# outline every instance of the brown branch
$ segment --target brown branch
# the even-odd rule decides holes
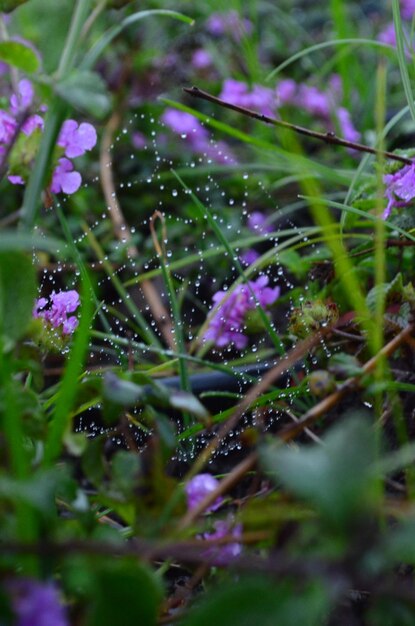
[[[101,182],[105,198],[113,225],[115,234],[118,240],[129,244],[127,251],[128,256],[133,259],[138,257],[139,253],[137,248],[132,242],[132,235],[124,216],[117,198],[113,176],[111,156],[111,148],[113,141],[113,135],[117,128],[120,122],[120,113],[114,112],[107,124],[104,131],[100,148],[100,160]],[[141,284],[142,290],[151,310],[155,320],[169,348],[175,350],[176,346],[170,317],[156,289],[150,280],[144,280]]]
[[[391,356],[400,345],[405,342],[410,335],[414,332],[415,327],[412,323],[404,329],[379,351],[379,352],[366,362],[362,368],[362,373],[348,379],[335,391],[320,402],[311,409],[296,423],[282,429],[277,435],[284,441],[288,441],[292,439],[296,436],[325,413],[335,406],[345,394],[357,388],[362,375],[371,372],[375,367],[379,360],[385,357]]]
[[[298,134],[322,141],[327,144],[342,146],[353,150],[380,156],[386,158],[400,162],[407,165],[411,165],[414,162],[410,159],[391,152],[378,150],[366,145],[346,140],[337,136],[332,132],[322,133],[281,120],[267,116],[247,108],[239,106],[223,100],[194,86],[190,88],[183,88],[183,91],[192,96],[234,111],[267,124],[288,129]]]
[[[406,342],[415,330],[415,325],[411,324],[399,333],[362,367],[362,372],[355,376],[348,379],[334,392],[322,400],[296,422],[280,430],[277,435],[281,440],[287,442],[293,439],[339,402],[344,395],[358,387],[362,375],[368,373],[373,370],[380,359],[391,356],[400,345]],[[241,414],[247,409],[256,397],[266,389],[289,367],[321,340],[321,334],[299,343],[287,356],[289,365],[282,360],[265,376],[259,384],[253,387],[238,407],[235,413],[225,425],[227,432],[234,427]],[[240,463],[221,481],[216,489],[208,494],[197,506],[186,514],[179,523],[179,529],[182,530],[187,527],[220,496],[227,492],[246,472],[251,470],[256,464],[258,457],[257,453],[253,452]],[[209,458],[203,452],[196,461],[197,468],[195,472],[192,467],[192,474],[197,472],[201,458],[205,461]]]

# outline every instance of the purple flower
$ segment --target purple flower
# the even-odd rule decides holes
[[[339,107],[336,111],[336,113],[342,137],[348,141],[354,142],[358,142],[360,139],[360,134],[355,128],[351,119],[349,111],[343,107]]]
[[[181,135],[186,135],[191,141],[193,137],[208,139],[208,132],[194,116],[189,113],[176,110],[168,107],[164,112],[161,118],[164,123],[173,131]]]
[[[314,86],[300,85],[297,97],[297,104],[307,111],[311,114],[320,117],[326,118],[330,117],[331,105],[330,97],[326,94],[315,87]]]
[[[254,249],[250,248],[245,251],[240,255],[240,259],[242,263],[248,266],[252,264],[259,258],[260,254]]]
[[[54,328],[62,327],[62,334],[72,334],[78,325],[78,319],[74,316],[68,317],[68,314],[74,313],[80,304],[79,293],[75,290],[70,290],[65,292],[52,293],[50,297],[50,307],[46,310],[49,300],[45,298],[41,298],[36,301],[33,311],[33,317],[38,318],[43,318]]]
[[[25,183],[24,179],[19,175],[9,175],[8,178],[9,182],[15,185],[24,185]]]
[[[237,541],[233,542],[214,546],[205,551],[205,557],[213,561],[215,565],[222,566],[228,565],[233,560],[241,554],[242,550],[242,544]],[[215,532],[211,533],[206,533],[203,535],[203,539],[208,540],[218,540],[230,534],[237,540],[241,538],[242,534],[242,523],[232,527],[233,523],[232,518],[228,518],[227,520],[219,520],[214,523]]]
[[[32,104],[34,96],[34,91],[32,83],[26,79],[21,79],[18,84],[18,94],[13,94],[10,99],[10,108],[13,114],[16,115],[20,112],[28,109]]]
[[[11,140],[16,129],[17,124],[16,121],[10,114],[3,110],[0,110],[0,144],[8,144]]]
[[[221,92],[219,96],[220,98],[233,104],[260,112],[265,115],[272,116],[275,110],[277,102],[275,93],[272,89],[255,84],[250,91],[246,83],[232,79],[226,79],[223,83]]]
[[[256,308],[256,300],[263,309],[275,303],[280,294],[280,287],[268,288],[268,277],[262,275],[255,281],[250,281],[246,284],[238,285],[225,301],[227,295],[225,291],[218,291],[213,297],[213,304],[214,308],[218,307],[215,313],[209,322],[209,326],[204,336],[204,340],[213,341],[217,347],[223,347],[233,343],[237,349],[243,349],[247,346],[248,338],[244,333],[245,329],[245,319],[248,312]]]
[[[136,132],[132,133],[131,140],[133,147],[138,150],[141,150],[145,148],[147,144],[147,140],[144,134],[139,131],[134,131]]]
[[[28,137],[37,129],[43,130],[44,125],[44,121],[42,117],[36,114],[29,117],[23,125],[22,130]]]
[[[226,13],[213,13],[208,19],[206,23],[206,27],[209,33],[215,36],[220,36],[226,34],[233,35],[234,39],[239,40],[243,32],[249,34],[252,30],[252,23],[247,19],[242,18],[237,11],[230,11]]]
[[[195,69],[206,69],[211,66],[212,62],[212,58],[209,52],[201,48],[194,51],[191,61],[192,65]]]
[[[383,219],[387,219],[394,207],[403,207],[408,205],[415,197],[415,163],[405,166],[394,173],[384,175],[383,180],[386,186],[385,192],[385,196],[388,200],[387,206],[383,214]]]
[[[257,233],[270,233],[273,229],[271,225],[267,221],[267,216],[263,213],[259,211],[254,211],[248,216],[247,223],[248,227],[252,232]]]
[[[396,47],[396,34],[394,24],[395,23],[391,22],[380,32],[377,38],[380,42]]]
[[[97,141],[97,134],[95,129],[90,123],[82,123],[79,125],[75,120],[69,119],[64,122],[61,129],[57,144],[65,149],[65,155],[69,158],[73,158],[81,156],[94,147]]]
[[[65,608],[61,603],[58,590],[55,584],[42,582],[27,578],[13,580],[7,583],[7,589],[11,596],[12,607],[16,617],[15,626],[69,626],[69,622],[67,616]]]
[[[58,164],[55,169],[52,176],[52,181],[50,186],[51,192],[56,193],[63,192],[67,194],[73,194],[78,190],[81,184],[82,180],[81,176],[79,172],[73,171],[74,167],[72,163],[69,159],[62,157],[64,158],[59,159]]]
[[[195,476],[189,480],[185,487],[185,490],[187,498],[187,505],[190,511],[191,510],[198,506],[201,501],[210,493],[214,491],[219,486],[219,481],[211,475],[207,473],[203,473]],[[206,511],[215,511],[223,502],[223,497],[218,497],[216,500]]]
[[[401,0],[400,4],[401,6],[401,12],[402,18],[409,20],[412,19],[413,16],[415,12],[415,0]]]
[[[298,86],[294,80],[290,79],[282,79],[278,84],[275,90],[277,101],[278,106],[282,106],[293,103],[295,100],[296,95]]]
[[[209,133],[194,116],[186,112],[177,111],[168,107],[164,112],[161,119],[171,130],[181,135],[195,152],[202,154],[207,158],[219,163],[226,163],[235,160],[233,154],[225,142],[210,143]]]

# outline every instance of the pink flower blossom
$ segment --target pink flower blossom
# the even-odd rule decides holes
[[[70,119],[65,121],[61,129],[57,144],[65,149],[65,156],[69,158],[73,158],[81,156],[94,147],[97,141],[97,136],[95,128],[90,123],[81,123],[80,125],[74,120]]]
[[[251,248],[249,248],[240,255],[240,259],[243,264],[248,266],[252,264],[258,259],[260,255],[255,249]]]
[[[205,340],[214,342],[217,347],[223,347],[233,343],[237,349],[244,349],[248,343],[248,337],[245,333],[245,321],[247,313],[256,308],[256,300],[263,309],[271,305],[280,297],[280,287],[271,288],[267,286],[269,281],[268,277],[262,275],[255,281],[250,281],[246,284],[238,285],[225,301],[226,291],[218,291],[213,297],[213,308],[218,307],[216,312],[210,320],[208,328],[204,336]]]
[[[59,159],[58,164],[55,169],[52,176],[52,180],[50,188],[53,193],[63,192],[67,194],[74,194],[79,188],[82,181],[81,175],[76,171],[74,171],[74,167],[72,163],[69,159],[62,157],[64,158]]]
[[[213,13],[208,19],[206,23],[206,27],[209,33],[215,36],[220,36],[226,34],[230,34],[235,40],[239,40],[244,31],[249,34],[252,30],[253,27],[251,22],[247,19],[241,17],[237,11],[232,10],[226,13]]]
[[[413,18],[415,11],[415,0],[401,0],[400,4],[401,6],[401,14],[403,19],[411,20]]]
[[[242,544],[237,540],[241,538],[242,534],[242,524],[233,525],[233,521],[230,516],[227,520],[219,520],[214,523],[215,532],[211,533],[205,533],[202,538],[209,541],[221,539],[229,534],[237,541],[213,546],[205,551],[205,557],[214,562],[215,565],[222,566],[226,566],[242,553]]]
[[[248,227],[252,232],[257,233],[269,233],[273,231],[272,225],[267,222],[267,216],[263,213],[259,211],[254,211],[248,216],[247,223]]]
[[[57,587],[52,582],[43,582],[27,578],[10,580],[6,585],[7,589],[11,597],[11,604],[16,617],[15,626],[69,626],[69,622],[67,616],[66,611],[60,600]]]
[[[3,110],[0,110],[0,143],[7,145],[11,140],[16,129],[17,125],[16,120],[10,114]]]
[[[223,83],[221,92],[219,96],[222,99],[236,105],[257,111],[268,116],[272,116],[275,112],[277,101],[276,95],[272,89],[256,84],[250,90],[246,83],[232,79],[226,79]]]
[[[186,485],[185,490],[187,498],[187,505],[190,511],[191,510],[198,506],[203,499],[217,488],[219,484],[218,480],[210,474],[206,473],[202,474],[199,474],[190,479]],[[205,510],[209,511],[214,511],[222,504],[223,498],[219,497],[210,507]]]
[[[201,48],[194,51],[191,61],[192,65],[196,69],[206,69],[212,65],[212,58],[210,53],[202,48]]]
[[[62,333],[67,335],[73,333],[78,324],[78,319],[74,316],[67,316],[76,311],[80,303],[79,293],[75,290],[68,290],[70,291],[53,292],[49,299],[42,297],[35,302],[33,313],[33,317],[38,318],[42,318],[49,323],[52,327],[57,329],[62,327]],[[50,308],[46,308],[49,303]]]
[[[18,94],[12,94],[10,101],[10,108],[13,114],[16,115],[20,112],[29,109],[32,104],[34,96],[34,89],[32,83],[27,79],[21,79],[18,84]]]
[[[386,186],[385,192],[385,196],[388,200],[387,206],[383,214],[383,218],[387,219],[394,207],[403,207],[408,205],[415,197],[415,163],[405,166],[394,173],[384,175],[383,180]]]

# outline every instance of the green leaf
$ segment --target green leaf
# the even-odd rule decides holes
[[[391,282],[378,284],[370,290],[366,297],[366,301],[369,311],[374,312],[376,307],[377,300],[382,296],[385,300],[385,305],[387,306],[391,304],[402,302],[404,294],[404,288],[402,274],[398,273]]]
[[[12,11],[21,5],[28,1],[29,0],[0,0],[0,12],[4,12],[7,13]]]
[[[68,77],[57,84],[55,88],[58,95],[65,101],[78,110],[101,119],[111,110],[111,101],[109,93],[104,82],[97,73],[86,70],[72,72]]]
[[[415,622],[415,608],[412,601],[386,595],[378,596],[375,600],[376,603],[368,610],[368,626],[412,626]]]
[[[136,404],[144,398],[145,392],[144,388],[132,382],[119,378],[112,372],[107,372],[104,378],[103,397],[114,404],[124,406],[130,406]]]
[[[119,490],[125,495],[130,495],[132,490],[137,486],[137,482],[140,474],[140,459],[137,453],[121,450],[114,455],[112,462],[112,482],[114,487]]]
[[[158,608],[162,598],[162,592],[159,581],[151,571],[142,565],[123,561],[107,564],[97,573],[91,609],[87,626],[136,626],[140,624],[144,626],[156,626]]]
[[[261,457],[264,466],[290,491],[300,498],[314,505],[329,523],[339,527],[359,518],[374,506],[379,494],[377,477],[373,470],[375,458],[375,442],[374,435],[368,423],[363,419],[352,416],[331,429],[321,445],[300,446],[297,450],[272,444],[262,448]]]
[[[342,352],[333,355],[330,359],[329,364],[329,370],[336,376],[340,378],[344,378],[353,377],[362,374],[362,368],[357,358],[353,355]]]
[[[39,59],[36,53],[28,46],[19,42],[13,41],[4,41],[0,43],[0,60],[26,73],[35,73],[39,68]]]
[[[5,346],[9,347],[16,340],[24,335],[32,318],[32,312],[36,295],[36,273],[31,258],[20,252],[0,253],[0,328],[5,340]]]
[[[255,624],[262,626],[320,626],[324,623],[324,616],[327,609],[327,602],[326,593],[321,585],[314,583],[301,589],[301,601],[298,600],[298,590],[288,582],[281,583],[263,578],[258,577],[235,581],[214,592],[196,608],[182,624],[182,626],[251,626]]]
[[[205,408],[195,396],[190,393],[182,391],[173,391],[170,396],[170,404],[172,408],[187,412],[201,419],[207,418],[209,414]]]

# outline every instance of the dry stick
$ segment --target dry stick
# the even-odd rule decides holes
[[[384,158],[388,158],[409,165],[414,162],[410,159],[391,152],[378,150],[366,145],[346,140],[337,136],[332,132],[322,133],[281,120],[273,118],[244,107],[239,106],[223,100],[194,86],[190,88],[183,88],[183,91],[194,97],[202,99],[237,112],[270,125],[289,129],[299,134],[316,139],[328,144],[342,146],[354,150],[380,156]]]
[[[129,258],[135,259],[140,255],[137,248],[132,242],[132,235],[117,199],[112,169],[111,150],[113,135],[120,123],[120,116],[118,112],[114,112],[107,124],[102,139],[100,150],[100,166],[102,187],[109,210],[114,229],[115,234],[118,240],[130,243],[127,252]],[[144,280],[141,285],[144,295],[149,305],[155,320],[169,348],[175,350],[176,346],[172,329],[172,324],[168,313],[162,302],[158,293],[153,284],[150,280]]]
[[[362,367],[362,372],[358,375],[348,379],[334,392],[325,398],[312,408],[298,421],[280,430],[277,436],[286,443],[294,438],[335,405],[348,392],[357,387],[362,374],[366,374],[373,370],[380,359],[391,355],[402,343],[406,342],[415,329],[415,325],[411,324],[399,333]],[[183,530],[193,523],[195,519],[209,507],[217,498],[225,493],[239,481],[245,473],[254,467],[258,459],[258,452],[253,452],[240,463],[221,481],[216,489],[208,494],[195,508],[187,512],[178,525],[179,530]],[[240,410],[244,411],[249,405],[244,401],[251,396],[250,403],[271,384],[279,376],[283,373],[284,369],[280,370],[283,362],[281,362],[269,372],[257,386],[253,387],[244,400],[240,404],[232,418],[232,429],[241,415]],[[305,344],[309,341],[309,350],[320,339],[322,335],[302,342],[287,356],[292,360],[297,356],[296,361],[304,352]]]
[[[260,395],[266,391],[275,381],[321,341],[324,335],[330,333],[330,327],[299,343],[269,371],[262,378],[257,384],[252,387],[237,406],[233,414],[221,428],[211,442],[199,456],[193,465],[191,470],[186,479],[195,474],[201,469],[228,433],[233,430],[244,413]],[[213,493],[217,494],[212,501],[210,493],[195,507],[186,513],[179,523],[178,528],[182,530],[189,526],[218,496],[227,491],[240,480],[244,474],[252,469],[258,457],[254,451],[240,463],[222,480],[217,488]]]
[[[325,398],[306,413],[296,424],[292,424],[282,429],[277,435],[284,441],[289,441],[295,437],[307,427],[314,422],[323,414],[331,409],[347,392],[351,391],[357,387],[362,374],[366,374],[372,371],[380,359],[390,356],[415,330],[415,324],[410,324],[397,335],[375,355],[365,363],[362,369],[362,373],[348,379],[334,392]]]

